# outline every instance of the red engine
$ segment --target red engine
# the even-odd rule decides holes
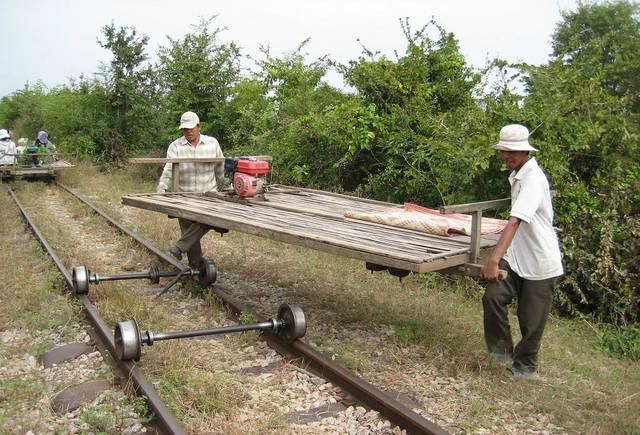
[[[270,169],[269,162],[247,158],[230,158],[225,160],[225,170],[229,175],[233,174],[233,188],[235,193],[241,197],[252,197],[258,194],[264,193],[265,178]]]

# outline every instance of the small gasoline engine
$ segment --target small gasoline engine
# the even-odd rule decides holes
[[[247,198],[264,194],[266,180],[266,176],[270,170],[269,162],[248,157],[233,157],[231,158],[226,158],[224,166],[225,175],[232,181],[235,194],[242,198]]]

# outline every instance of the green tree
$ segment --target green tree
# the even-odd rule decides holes
[[[3,97],[0,106],[0,118],[3,128],[10,128],[16,136],[26,137],[31,140],[35,139],[37,131],[43,128],[45,124],[43,110],[43,103],[47,90],[43,83],[39,82],[32,86],[27,83],[22,89],[16,91],[9,96]]]
[[[375,139],[362,148],[357,160],[367,178],[360,181],[363,189],[376,197],[393,201],[418,201],[428,205],[471,200],[475,174],[487,164],[488,148],[479,142],[481,136],[476,134],[483,130],[483,114],[473,97],[473,90],[479,82],[480,76],[472,71],[461,54],[455,37],[433,21],[414,33],[406,19],[401,23],[407,42],[406,52],[394,60],[379,56],[365,48],[361,58],[342,67],[347,83],[356,88],[365,106],[372,105],[378,118],[372,126],[371,133]]]
[[[265,155],[271,152],[270,145],[276,123],[276,110],[272,99],[268,98],[268,86],[263,80],[256,78],[244,78],[234,85],[231,90],[226,113],[226,128],[228,133],[229,149],[237,155]]]
[[[267,49],[263,49],[264,59],[257,63],[261,68],[258,75],[265,85],[266,97],[275,111],[269,149],[274,158],[275,173],[282,182],[308,186],[341,189],[340,170],[336,164],[345,154],[348,144],[345,137],[339,133],[343,126],[350,125],[351,119],[335,117],[335,113],[347,99],[344,93],[322,81],[332,63],[326,57],[308,62],[303,50],[309,40],[304,40],[294,51],[279,58],[272,56]]]
[[[566,12],[554,35],[554,54],[549,64],[541,67],[526,67],[528,96],[525,101],[524,111],[541,150],[540,157],[552,180],[553,188],[559,191],[555,201],[558,224],[565,230],[561,234],[567,273],[561,288],[560,301],[568,311],[580,310],[594,313],[603,320],[619,324],[640,320],[640,187],[640,123],[638,101],[638,69],[640,65],[640,25],[637,4],[620,1],[612,3],[581,5],[573,12]]]
[[[630,98],[634,113],[640,111],[640,63],[637,56],[640,51],[640,25],[638,3],[623,1],[617,1],[600,4],[580,4],[575,12],[563,12],[563,21],[557,28],[552,42],[554,59],[561,62],[566,66],[574,68],[584,79],[598,77],[601,85],[611,95]]]
[[[203,131],[216,137],[223,143],[227,142],[227,104],[234,85],[238,82],[240,69],[240,49],[234,42],[224,43],[219,42],[220,33],[226,29],[213,26],[215,16],[194,25],[192,32],[179,39],[168,38],[169,45],[159,49],[159,72],[166,95],[165,109],[174,124],[182,112],[189,110],[196,112],[199,116]]]
[[[112,55],[111,63],[102,67],[102,75],[110,104],[109,130],[101,137],[96,137],[96,152],[99,160],[107,162],[117,162],[124,158],[127,153],[135,153],[147,148],[159,139],[161,128],[157,125],[159,117],[157,111],[159,101],[155,74],[146,61],[148,57],[145,51],[149,38],[145,35],[139,36],[134,27],[117,27],[113,23],[102,28],[104,40],[98,40],[98,44],[103,48],[111,51]]]

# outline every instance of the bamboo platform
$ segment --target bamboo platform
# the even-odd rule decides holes
[[[346,211],[376,212],[395,207],[402,209],[399,205],[309,189],[303,189],[274,184],[265,195],[266,201],[255,199],[232,201],[227,193],[198,194],[194,193],[169,193],[133,194],[122,196],[122,204],[228,229],[352,258],[388,267],[421,273],[446,270],[474,274],[468,267],[472,264],[471,237],[457,235],[448,237],[343,217]],[[498,234],[479,237],[479,258],[487,255],[497,242]]]
[[[33,165],[0,165],[0,178],[19,177],[30,177],[51,176],[55,176],[56,172],[67,169],[74,168],[74,165],[64,160],[59,160],[49,164],[43,165],[37,167]]]

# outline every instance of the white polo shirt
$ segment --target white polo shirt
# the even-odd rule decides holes
[[[563,272],[561,254],[557,237],[552,225],[553,221],[553,210],[549,185],[546,177],[535,158],[531,158],[516,172],[512,172],[508,178],[511,185],[511,216],[519,218],[521,222],[513,240],[504,257],[513,271],[522,278],[533,280],[541,280],[561,276]]]

